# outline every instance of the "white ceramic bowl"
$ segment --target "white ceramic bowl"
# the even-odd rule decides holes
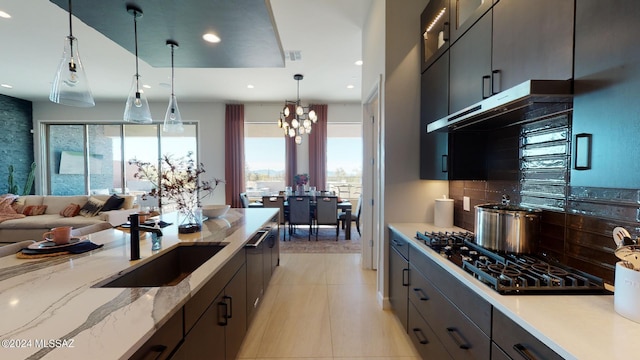
[[[226,214],[230,207],[230,205],[203,205],[202,207],[202,211],[203,215],[209,218],[216,218],[224,216]]]

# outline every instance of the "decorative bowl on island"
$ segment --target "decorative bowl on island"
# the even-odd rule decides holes
[[[223,216],[226,214],[230,207],[230,205],[203,205],[202,208],[202,214],[207,217],[210,218],[218,218]]]

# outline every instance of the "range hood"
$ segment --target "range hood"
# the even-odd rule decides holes
[[[518,85],[494,95],[466,108],[431,123],[427,124],[427,132],[441,131],[448,132],[462,129],[469,130],[489,130],[523,123],[535,118],[537,113],[544,116],[558,112],[565,112],[572,107],[572,80],[529,80]]]

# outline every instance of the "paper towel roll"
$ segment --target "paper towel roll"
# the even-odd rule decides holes
[[[434,220],[434,225],[438,227],[453,227],[454,209],[454,199],[435,199]]]

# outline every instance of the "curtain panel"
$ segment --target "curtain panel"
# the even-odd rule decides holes
[[[225,190],[226,204],[230,205],[234,208],[239,208],[243,206],[240,201],[239,194],[246,191],[245,176],[244,132],[244,104],[227,104],[225,114]]]
[[[291,186],[295,188],[294,176],[296,175],[297,169],[297,146],[298,146],[295,142],[295,138],[287,135],[285,138],[285,182],[286,186]],[[292,119],[295,117],[295,105],[290,104],[286,106],[289,108],[290,115],[284,119],[290,124]]]
[[[317,122],[312,125],[312,132],[308,135],[309,139],[309,168],[310,186],[317,186],[317,190],[329,190],[327,186],[326,172],[327,164],[327,117],[328,105],[324,104],[317,104],[315,105],[310,105],[310,110],[315,110],[318,118]]]

